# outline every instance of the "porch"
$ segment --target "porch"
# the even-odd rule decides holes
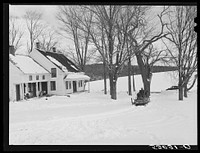
[[[35,97],[40,97],[48,94],[48,82],[46,81],[44,82],[37,82],[25,83],[17,84],[15,85],[16,93],[15,91],[16,95],[16,101],[22,100]]]

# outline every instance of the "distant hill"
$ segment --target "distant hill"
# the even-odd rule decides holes
[[[91,80],[91,81],[98,80],[104,79],[103,78],[103,64],[93,64],[89,65],[86,65],[85,70],[85,74],[89,76],[90,76]],[[154,73],[161,72],[172,71],[177,70],[177,67],[163,66],[155,66],[152,68],[152,72]],[[128,66],[124,66],[124,67],[120,75],[120,77],[125,76],[129,75],[128,74]],[[140,75],[140,71],[138,66],[134,65],[135,66],[132,66],[133,71],[134,69],[134,74],[138,75],[139,73]]]

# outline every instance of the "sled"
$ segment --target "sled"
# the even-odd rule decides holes
[[[150,102],[150,98],[146,98],[146,97],[142,99],[135,99],[133,103],[132,97],[131,100],[132,105],[139,106],[140,105],[144,105],[144,106]]]

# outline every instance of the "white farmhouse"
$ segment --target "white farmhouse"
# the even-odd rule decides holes
[[[36,44],[36,48],[30,53],[30,57],[32,58],[43,67],[48,71],[49,71],[51,75],[49,79],[49,85],[50,91],[49,89],[49,94],[62,95],[67,95],[67,94],[85,90],[86,81],[87,82],[89,82],[90,78],[90,77],[86,75],[82,72],[80,72],[76,65],[72,62],[65,56],[62,54],[57,52],[55,47],[53,48],[51,52],[47,52],[40,49],[39,48],[39,44]]]
[[[31,97],[38,97],[41,93],[42,92],[46,94],[50,93],[49,92],[48,85],[48,81],[50,77],[50,72],[49,72],[37,63],[31,58],[29,56],[21,55],[15,55],[14,47],[10,45],[9,52],[10,50],[9,59],[9,100],[12,101],[17,101],[22,100],[24,99],[26,94],[29,93],[30,98]]]

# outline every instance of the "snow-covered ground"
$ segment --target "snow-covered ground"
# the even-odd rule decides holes
[[[174,85],[168,73],[156,73],[153,77],[151,88],[153,92],[151,95],[151,102],[145,106],[135,106],[131,105],[130,96],[127,95],[127,77],[121,77],[118,81],[118,100],[111,100],[109,95],[103,95],[103,80],[91,82],[90,85],[90,92],[86,92],[71,94],[70,97],[64,96],[54,96],[46,98],[44,97],[40,98],[30,99],[28,101],[12,102],[9,103],[9,144],[18,145],[80,145],[84,144],[91,145],[139,145],[172,144],[182,144],[197,145],[197,86],[194,87],[193,90],[188,93],[188,97],[181,102],[177,100],[178,95],[177,91],[165,91],[165,89],[173,85]],[[142,87],[141,76],[135,76],[136,86],[137,91]],[[131,97],[135,98],[135,94]]]

